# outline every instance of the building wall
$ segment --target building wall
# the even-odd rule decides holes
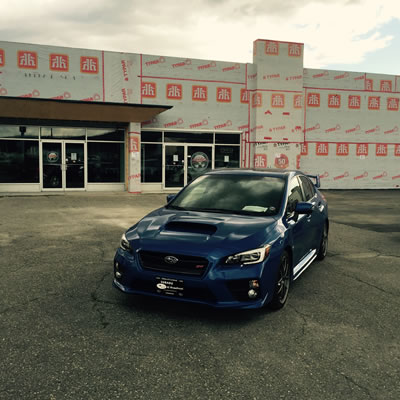
[[[400,186],[400,113],[399,109],[400,87],[400,76],[391,76],[350,72],[303,69],[304,44],[262,40],[256,40],[254,44],[253,63],[249,64],[124,53],[0,42],[0,95],[126,103],[174,105],[172,109],[141,125],[147,128],[159,128],[243,131],[242,167],[258,167],[299,168],[311,174],[319,174],[324,188],[391,188]],[[137,191],[137,180],[131,180],[129,191]],[[130,162],[135,165],[134,159],[141,156],[130,153]],[[137,175],[136,167],[132,167],[131,177]],[[132,132],[139,132],[138,127],[132,127]]]

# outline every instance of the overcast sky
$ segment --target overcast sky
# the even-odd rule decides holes
[[[252,42],[257,39],[266,39],[299,42],[305,43],[304,67],[321,68],[400,75],[400,0],[146,0],[0,0],[0,40],[84,48],[225,61],[252,62]]]

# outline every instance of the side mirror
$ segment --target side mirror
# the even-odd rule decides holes
[[[313,211],[314,207],[312,204],[305,202],[298,202],[295,208],[295,213],[299,214],[303,214],[310,215]]]
[[[176,196],[176,194],[168,194],[166,197],[167,203],[171,202]]]

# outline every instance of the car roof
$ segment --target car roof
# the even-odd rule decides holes
[[[241,175],[266,176],[282,178],[286,179],[289,176],[302,173],[300,171],[292,170],[273,169],[237,168],[221,168],[213,170],[206,172],[207,175]]]

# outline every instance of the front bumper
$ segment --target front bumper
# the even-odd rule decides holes
[[[125,293],[150,296],[184,302],[203,304],[218,308],[238,308],[249,309],[261,307],[270,300],[274,288],[275,276],[272,259],[268,259],[262,263],[243,267],[224,267],[211,264],[205,274],[201,277],[195,277],[182,274],[174,274],[143,269],[139,263],[137,256],[122,250],[118,249],[114,259],[114,275],[113,286]],[[179,289],[171,292],[158,290],[157,285],[161,278],[170,281],[179,281]],[[260,283],[257,289],[258,295],[254,298],[249,298],[250,282],[256,280]]]

